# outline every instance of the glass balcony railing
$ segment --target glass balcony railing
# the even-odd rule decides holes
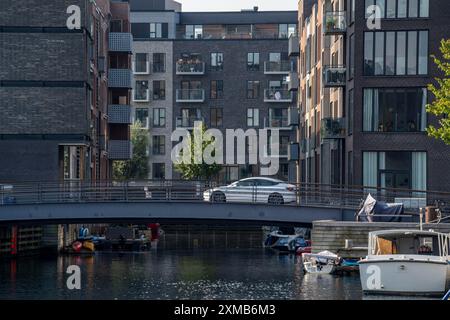
[[[204,102],[205,98],[205,93],[204,89],[177,89],[176,92],[176,102],[188,102],[186,103],[195,102]]]
[[[150,100],[150,90],[148,89],[133,89],[132,92],[132,96],[133,102],[149,102]]]
[[[324,86],[327,87],[342,87],[346,85],[346,67],[344,66],[328,66],[324,67]]]
[[[149,61],[133,61],[132,64],[133,73],[136,75],[141,75],[139,74],[146,75],[150,74],[151,66]]]
[[[264,73],[267,74],[283,74],[288,75],[291,70],[291,65],[290,61],[276,61],[278,62],[271,61],[267,61],[265,62]]]
[[[288,90],[284,89],[267,89],[265,90],[264,91],[264,100],[265,102],[278,103],[289,103],[293,101],[293,97],[292,93]]]
[[[346,33],[347,26],[346,19],[346,12],[344,11],[333,11],[329,12],[326,12],[325,17],[325,22],[324,33],[327,35],[334,35]]]
[[[322,139],[340,139],[345,137],[346,132],[345,119],[343,118],[324,118],[321,122],[321,135]]]
[[[289,124],[289,120],[288,116],[272,116],[268,118],[267,118],[265,122],[265,127],[271,129],[269,128],[286,129],[291,129],[291,127]]]
[[[179,75],[204,75],[205,73],[205,63],[203,62],[192,62],[178,61],[176,64],[176,74]]]
[[[177,117],[176,120],[176,127],[179,128],[186,128],[186,129],[190,128],[194,128],[195,122],[204,122],[204,118],[199,116],[192,116],[190,117]]]

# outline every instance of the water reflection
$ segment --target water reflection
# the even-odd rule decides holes
[[[337,276],[303,274],[301,263],[294,256],[272,254],[262,250],[200,250],[196,251],[167,251],[136,253],[99,253],[92,257],[78,257],[72,256],[49,258],[37,258],[21,259],[17,261],[0,261],[0,299],[241,299],[245,300],[260,299],[362,299],[362,294],[358,276],[335,277]],[[66,286],[67,275],[64,271],[72,264],[80,265],[82,275],[82,290],[69,291]]]

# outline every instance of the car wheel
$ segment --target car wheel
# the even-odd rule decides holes
[[[284,200],[282,196],[282,195],[275,193],[276,194],[272,194],[269,196],[268,203],[271,204],[276,205],[280,205],[284,204]]]
[[[211,201],[214,202],[220,203],[224,203],[226,202],[226,198],[224,193],[222,192],[213,192],[213,193],[211,197]]]

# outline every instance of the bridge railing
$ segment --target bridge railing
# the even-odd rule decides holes
[[[109,181],[87,182],[83,181],[43,182],[15,182],[0,184],[0,205],[58,203],[86,202],[90,203],[101,202],[139,202],[162,201],[166,202],[217,201],[223,202],[224,199],[212,197],[216,187],[226,186],[226,184],[214,181],[158,180],[143,180],[141,181]],[[271,195],[281,195],[285,204],[304,206],[334,207],[346,209],[358,209],[369,193],[377,200],[392,203],[400,201],[405,204],[406,211],[428,206],[435,206],[440,208],[444,214],[450,215],[450,192],[439,192],[354,186],[326,185],[322,184],[304,183],[298,184],[292,183],[290,189],[282,190],[277,186],[267,187],[256,185],[250,185],[233,190],[230,186],[226,196],[226,202],[259,203],[268,203]]]

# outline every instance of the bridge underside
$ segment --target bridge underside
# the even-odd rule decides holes
[[[337,208],[325,208],[282,205],[278,206],[251,204],[214,204],[203,202],[150,202],[136,203],[116,202],[94,203],[78,203],[26,205],[0,206],[0,224],[59,224],[82,223],[142,223],[157,222],[167,224],[223,224],[227,225],[238,224],[288,226],[310,226],[313,221],[322,220],[351,221],[354,216],[354,211]]]

